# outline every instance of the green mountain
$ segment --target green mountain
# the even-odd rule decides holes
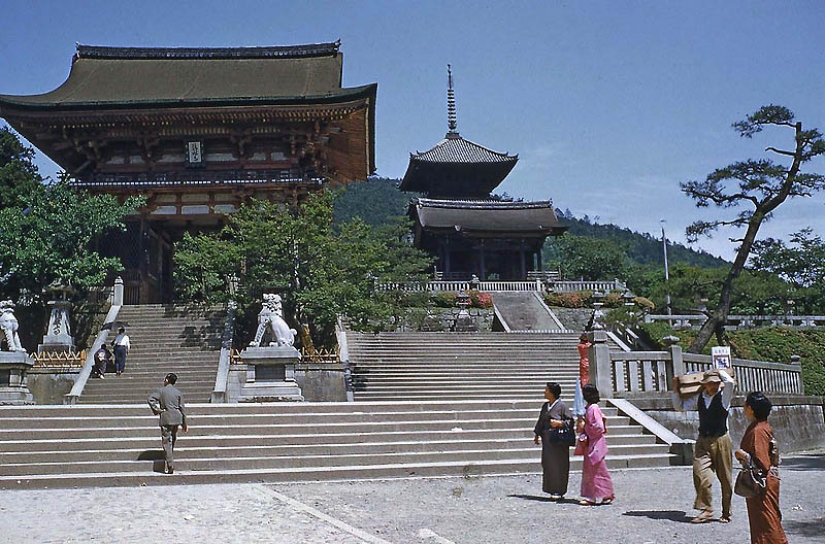
[[[418,195],[398,191],[400,180],[387,178],[374,178],[364,182],[352,183],[340,192],[335,201],[334,216],[335,222],[339,224],[358,217],[370,225],[377,226],[389,223],[392,217],[406,214],[410,199]],[[628,245],[628,258],[635,264],[642,265],[662,264],[663,256],[661,241],[646,233],[638,233],[625,228],[610,224],[595,224],[588,217],[578,218],[569,210],[564,211],[557,209],[556,211],[562,223],[569,226],[571,234],[602,239],[613,239]],[[704,251],[697,251],[680,244],[668,243],[668,259],[671,264],[681,263],[704,268],[714,268],[726,266],[727,262]]]
[[[562,223],[569,226],[569,233],[579,236],[585,236],[602,239],[613,239],[628,245],[627,255],[634,264],[641,265],[663,265],[663,251],[661,238],[656,238],[647,233],[640,233],[612,224],[596,224],[586,215],[582,218],[576,218],[569,209],[564,211],[556,209],[557,214]],[[703,268],[717,268],[730,265],[730,263],[702,250],[695,250],[680,244],[669,241],[667,248],[669,264],[682,263],[691,266]]]

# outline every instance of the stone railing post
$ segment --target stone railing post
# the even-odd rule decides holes
[[[590,377],[590,382],[596,385],[602,397],[607,398],[612,397],[614,392],[612,363],[610,357],[609,346],[607,343],[607,333],[603,330],[595,330],[589,334],[591,343],[589,351],[590,367],[589,365]]]
[[[113,299],[112,306],[122,306],[124,297],[124,283],[122,278],[119,275],[115,280],[114,284],[113,295]]]
[[[794,386],[795,392],[799,394],[804,394],[804,385],[803,385],[801,372],[796,374],[796,378]],[[791,355],[790,363],[798,368],[801,368],[801,357],[798,355]]]
[[[668,391],[672,387],[673,377],[676,376],[680,376],[685,374],[685,368],[683,358],[682,348],[677,343],[680,338],[673,336],[666,336],[663,340],[668,346],[670,353],[670,365],[666,366],[667,384]]]

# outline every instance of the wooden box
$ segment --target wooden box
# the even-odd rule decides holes
[[[697,373],[693,374],[687,374],[679,376],[679,395],[685,397],[694,395],[700,392],[703,388],[703,386],[700,382],[704,377],[704,373]]]

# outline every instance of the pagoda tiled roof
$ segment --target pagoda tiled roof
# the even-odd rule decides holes
[[[543,236],[550,234],[560,234],[568,229],[559,222],[555,213],[552,201],[516,202],[509,202],[485,200],[449,200],[418,198],[411,201],[411,210],[424,230],[456,232],[472,236],[486,233],[504,235],[509,234]]]
[[[465,139],[455,132],[450,132],[443,140],[439,142],[431,149],[425,152],[411,153],[411,161],[417,161],[439,163],[464,163],[468,164],[487,163],[515,163],[518,159],[518,155],[512,156],[506,153],[500,153]]]
[[[156,106],[164,107],[201,105],[334,103],[375,95],[376,84],[350,88],[342,88],[342,55],[338,51],[339,42],[293,46],[224,48],[139,48],[78,45],[68,79],[58,88],[45,94],[24,96],[0,95],[0,107],[30,109],[61,110],[93,107],[98,108]]]

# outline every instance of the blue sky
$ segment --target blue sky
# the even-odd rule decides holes
[[[521,160],[499,190],[524,199],[553,199],[558,208],[659,236],[661,218],[666,220],[668,238],[684,241],[684,228],[696,218],[708,218],[719,212],[699,210],[679,190],[678,182],[704,178],[709,172],[736,160],[765,157],[764,146],[790,146],[790,132],[771,131],[751,140],[739,138],[729,125],[765,104],[785,104],[807,126],[825,130],[825,1],[538,1],[534,2],[346,1],[285,2],[273,1],[41,1],[5,0],[0,35],[0,94],[36,94],[57,88],[67,76],[75,43],[127,46],[253,46],[342,41],[345,87],[378,82],[376,158],[379,176],[402,177],[411,151],[429,149],[446,133],[446,63],[453,65],[458,109],[458,129],[465,138],[499,151],[518,154]],[[807,225],[825,237],[825,194],[785,203],[761,235],[783,237]],[[723,233],[697,246],[731,259],[734,246]],[[53,175],[56,169],[46,158],[38,159],[43,174]],[[809,163],[808,169],[825,173],[825,159]]]

